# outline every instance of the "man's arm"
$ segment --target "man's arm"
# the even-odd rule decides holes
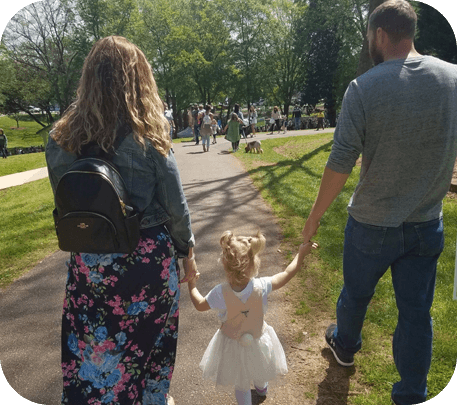
[[[327,167],[326,167],[323,174],[318,195],[303,229],[302,234],[304,238],[304,242],[307,243],[316,233],[319,226],[319,222],[321,218],[341,191],[350,175],[350,173],[339,173]]]

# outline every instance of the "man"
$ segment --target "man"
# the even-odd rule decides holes
[[[0,128],[0,151],[2,155],[2,157],[6,159],[8,154],[7,150],[8,142],[6,135],[4,133],[3,129]]]
[[[195,141],[196,141],[195,145],[199,145],[199,127],[198,122],[199,110],[197,104],[194,104],[192,113],[194,129],[194,133]]]
[[[299,130],[301,127],[301,110],[298,104],[295,104],[295,106],[292,114],[294,118],[295,124],[295,130]]]
[[[442,201],[448,190],[457,153],[457,104],[455,100],[457,81],[457,67],[429,56],[422,56],[416,52],[413,42],[417,17],[409,3],[403,0],[391,0],[380,5],[369,18],[368,37],[371,58],[376,66],[365,74],[352,81],[346,92],[334,137],[334,144],[323,175],[319,192],[302,233],[306,242],[316,233],[321,218],[342,189],[358,157],[362,153],[360,179],[348,206],[349,217],[345,232],[343,263],[344,285],[337,303],[337,323],[326,328],[325,339],[339,364],[346,366],[354,365],[354,354],[360,350],[362,342],[361,332],[367,307],[374,293],[377,282],[390,266],[399,315],[398,322],[393,339],[393,357],[402,380],[393,385],[391,396],[394,403],[401,405],[423,403],[427,398],[427,376],[431,362],[433,333],[430,312],[434,293],[437,261],[443,248]]]

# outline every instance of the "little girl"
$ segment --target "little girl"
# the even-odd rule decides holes
[[[269,382],[277,376],[286,374],[288,370],[284,351],[273,328],[264,322],[264,315],[267,309],[267,297],[269,293],[282,287],[291,280],[301,267],[305,256],[310,253],[312,248],[317,249],[317,244],[310,242],[301,245],[297,254],[286,270],[271,277],[257,278],[260,262],[258,255],[265,247],[265,238],[259,231],[255,237],[236,236],[227,230],[220,239],[222,250],[222,262],[226,274],[227,282],[214,287],[205,298],[201,295],[196,287],[196,282],[199,277],[198,271],[189,277],[188,286],[192,302],[198,311],[216,310],[222,323],[221,327],[215,334],[205,352],[200,365],[204,378],[210,379],[220,386],[234,386],[236,400],[239,405],[251,405],[251,380],[259,396],[266,396]]]
[[[216,138],[217,132],[218,134],[219,126],[215,118],[212,115],[212,124],[213,138],[213,142],[211,143],[215,144],[217,143]]]

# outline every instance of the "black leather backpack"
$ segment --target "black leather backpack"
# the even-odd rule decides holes
[[[130,202],[124,181],[112,161],[112,155],[106,153],[97,144],[88,144],[83,148],[81,156],[72,164],[59,181],[55,193],[55,209],[53,213],[60,250],[82,253],[132,253],[136,248],[140,238],[140,213],[136,212]]]

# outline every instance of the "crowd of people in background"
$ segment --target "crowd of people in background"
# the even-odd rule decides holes
[[[303,111],[299,104],[295,104],[292,114],[292,120],[289,120],[287,116],[282,114],[278,106],[273,107],[270,119],[266,119],[264,125],[259,126],[259,113],[257,108],[253,105],[249,106],[247,118],[245,118],[240,105],[235,103],[233,111],[238,117],[238,129],[240,137],[246,139],[249,134],[254,137],[257,132],[270,130],[269,134],[273,134],[275,128],[279,134],[282,128],[284,131],[293,129],[298,130],[311,128],[324,129],[326,125],[325,112],[323,109],[315,109],[316,116],[308,118],[303,117]],[[215,113],[215,109],[212,105],[195,104],[187,109],[187,121],[188,125],[192,130],[192,136],[195,141],[195,145],[199,145],[202,138],[203,150],[206,153],[210,148],[210,144],[217,144],[217,135],[226,135],[222,116]],[[5,159],[11,155],[34,153],[44,151],[44,146],[33,146],[25,148],[17,147],[12,149],[8,149],[8,139],[0,127],[0,155]],[[173,111],[165,101],[163,101],[165,118],[167,119],[169,126],[169,134],[171,141],[177,129],[173,115]],[[230,123],[231,119],[230,113],[228,114],[227,125]],[[206,116],[206,123],[203,122]],[[172,147],[171,151],[174,152]]]
[[[246,119],[240,104],[235,104],[232,112],[227,114],[227,121],[223,122],[222,115],[216,114],[214,106],[209,105],[195,104],[187,109],[187,120],[188,126],[192,131],[192,136],[197,146],[202,139],[204,153],[209,151],[211,135],[213,135],[212,144],[217,143],[217,135],[224,135],[228,138],[226,131],[230,130],[231,134],[229,138],[233,138],[234,149],[238,150],[237,144],[238,141],[234,135],[235,131],[231,122],[236,121],[238,124],[239,139],[256,136],[256,132],[265,132],[269,130],[269,134],[273,134],[275,130],[285,133],[289,130],[295,129],[296,130],[314,128],[318,129],[328,127],[328,122],[325,118],[325,109],[314,109],[312,115],[308,117],[303,117],[304,113],[303,108],[297,103],[295,105],[289,121],[288,115],[282,113],[278,106],[274,106],[271,113],[270,118],[266,118],[264,124],[259,126],[260,122],[258,109],[253,105],[249,106]],[[232,114],[237,115],[237,121],[233,119]]]

